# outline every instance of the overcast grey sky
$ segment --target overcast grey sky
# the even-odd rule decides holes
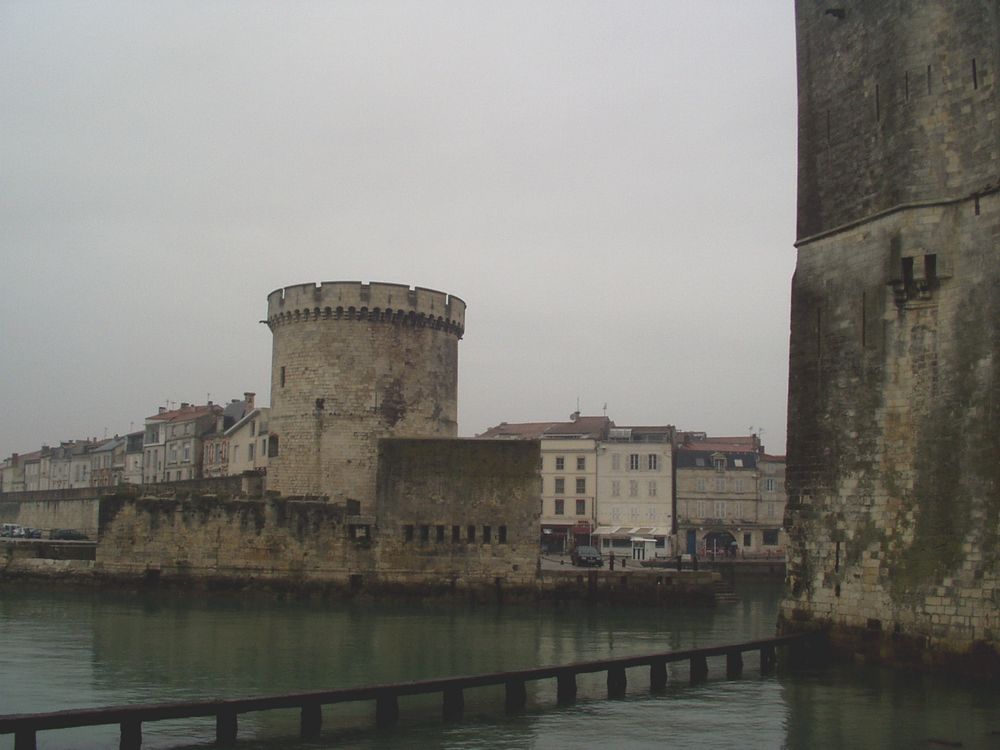
[[[61,2],[0,0],[0,454],[136,428],[165,401],[222,401],[254,390],[266,405],[270,389],[270,332],[261,324],[269,291],[290,284],[328,280],[387,281],[440,289],[468,302],[467,331],[459,347],[459,434],[473,435],[500,421],[564,420],[578,405],[585,414],[606,414],[620,424],[663,424],[730,435],[761,427],[769,452],[783,452],[785,439],[789,289],[794,262],[795,82],[793,9],[791,1],[523,2],[251,2]]]

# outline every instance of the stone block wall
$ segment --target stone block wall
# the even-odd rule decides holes
[[[798,236],[800,240],[906,204],[967,196],[997,186],[996,150],[1000,144],[1000,126],[996,114],[996,82],[1000,53],[997,48],[998,0],[847,0],[833,4],[823,0],[796,0],[799,110]]]
[[[95,539],[98,527],[99,502],[92,491],[72,490],[58,492],[81,493],[81,497],[66,499],[21,499],[18,495],[42,495],[46,493],[9,493],[17,499],[0,499],[0,522],[18,524],[22,526],[36,528],[48,532],[54,529],[74,529],[82,532]]]
[[[372,571],[371,545],[351,539],[344,506],[318,501],[271,499],[224,499],[198,496],[183,498],[103,498],[100,509],[100,539],[96,559],[98,571],[108,574],[171,577],[216,578],[227,579],[234,583],[271,580],[305,583],[348,583],[352,574],[364,574]]]
[[[541,503],[540,450],[539,441],[501,440],[386,439],[379,442],[379,478],[376,513],[378,521],[378,569],[384,580],[419,581],[454,587],[498,582],[502,585],[533,585],[538,561],[538,534]]]
[[[828,5],[802,0],[797,3],[800,89],[800,176],[798,257],[792,292],[786,527],[789,533],[789,595],[782,608],[782,628],[824,626],[844,649],[876,659],[917,664],[948,664],[967,672],[1000,674],[1000,295],[1000,109],[994,74],[1000,61],[1000,2],[846,2],[842,19],[824,12]],[[904,91],[930,65],[931,89]],[[878,82],[879,110],[873,117],[874,83]],[[822,140],[829,109],[830,144]]]

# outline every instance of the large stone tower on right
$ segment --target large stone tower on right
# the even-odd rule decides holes
[[[788,449],[789,592],[782,608],[782,628],[827,627],[840,648],[883,660],[949,664],[962,671],[1000,674],[1000,103],[1000,0],[796,0],[799,111],[797,264],[792,295]]]

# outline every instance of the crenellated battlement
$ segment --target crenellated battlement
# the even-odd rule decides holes
[[[308,283],[280,288],[268,295],[268,312],[267,323],[272,332],[277,326],[303,321],[326,319],[331,320],[357,320],[378,321],[417,327],[429,327],[447,331],[461,338],[464,332],[466,303],[456,296],[420,287],[378,282],[368,283],[348,281],[336,281],[317,284]]]

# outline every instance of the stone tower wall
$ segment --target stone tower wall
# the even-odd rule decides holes
[[[455,437],[457,433],[457,345],[464,331],[465,302],[437,291],[384,283],[327,282],[286,287],[269,294],[267,323],[273,335],[271,411],[269,429],[278,453],[269,460],[268,489],[286,496],[322,495],[333,501],[357,500],[366,514],[374,508],[377,442],[380,437]]]
[[[948,664],[967,672],[1000,674],[1000,213],[1000,121],[996,73],[1000,68],[1000,4],[997,0],[881,1],[830,3],[800,0],[796,3],[799,70],[799,241],[792,299],[788,450],[789,595],[782,608],[782,628],[825,626],[844,649],[887,661]]]

